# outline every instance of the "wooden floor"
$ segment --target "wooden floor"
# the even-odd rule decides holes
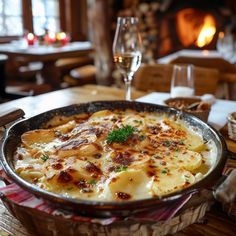
[[[235,236],[236,234],[236,221],[231,220],[224,212],[217,210],[216,212],[216,207],[214,207],[211,211],[207,213],[205,219],[207,220],[204,220],[204,218],[202,223],[196,223],[186,228],[182,231],[177,233],[176,236]],[[208,227],[201,227],[205,224]],[[218,208],[221,206],[217,206]]]

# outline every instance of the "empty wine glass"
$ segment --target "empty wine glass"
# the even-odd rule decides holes
[[[190,97],[194,95],[194,66],[192,65],[174,65],[173,70],[172,78],[171,83],[171,97]]]
[[[134,17],[118,17],[116,30],[113,45],[113,51],[114,61],[124,77],[126,92],[125,96],[126,100],[131,100],[131,82],[134,74],[140,66],[141,62],[141,49],[142,45],[141,38],[138,28],[138,18]]]

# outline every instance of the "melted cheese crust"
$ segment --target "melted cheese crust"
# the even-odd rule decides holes
[[[202,137],[191,129],[183,122],[155,113],[128,110],[122,111],[118,110],[112,111],[105,110],[90,114],[81,114],[70,117],[55,117],[42,129],[28,131],[21,136],[22,143],[17,149],[14,156],[15,169],[19,176],[43,189],[70,197],[80,199],[107,201],[123,201],[161,196],[188,187],[203,178],[213,164],[214,153],[209,145],[204,143]],[[123,143],[107,143],[107,136],[112,131],[128,125],[134,127],[134,133]]]

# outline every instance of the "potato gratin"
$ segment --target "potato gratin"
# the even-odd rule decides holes
[[[80,199],[106,201],[120,201],[149,198],[164,195],[188,187],[201,179],[209,170],[214,163],[214,147],[209,142],[204,144],[203,137],[191,129],[183,122],[157,113],[139,112],[133,110],[115,111],[104,110],[91,114],[80,114],[69,117],[55,117],[46,124],[44,128],[25,132],[21,137],[21,145],[17,149],[14,156],[15,169],[19,176],[43,189],[68,197]]]

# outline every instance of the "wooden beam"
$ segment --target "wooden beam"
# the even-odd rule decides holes
[[[96,50],[95,57],[95,63],[97,70],[96,77],[98,84],[105,85],[109,85],[113,83],[111,74],[113,67],[112,46],[110,30],[111,24],[111,20],[108,12],[107,5],[107,1],[101,0],[88,0],[88,8],[89,28],[91,33],[91,37]]]
[[[86,40],[87,38],[87,7],[86,0],[64,0],[64,4],[60,5],[64,7],[64,15],[62,19],[63,21],[64,19],[63,27],[62,29],[67,32],[69,32],[73,41],[78,40]]]
[[[60,0],[59,3],[59,8],[60,24],[60,29],[63,31],[67,31],[66,24],[66,4],[65,0]]]
[[[31,0],[22,0],[22,17],[24,30],[29,32],[33,32],[33,24],[32,7]]]

